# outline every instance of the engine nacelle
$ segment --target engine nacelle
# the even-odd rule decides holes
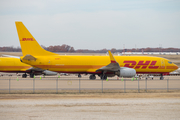
[[[118,76],[123,77],[134,77],[136,74],[136,70],[132,68],[125,67],[121,67],[120,70],[120,75]]]
[[[57,72],[53,72],[48,70],[46,70],[42,72],[43,74],[49,76],[53,75],[57,75]]]

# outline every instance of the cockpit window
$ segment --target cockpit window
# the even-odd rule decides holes
[[[170,64],[172,64],[172,62],[170,61],[167,62]]]

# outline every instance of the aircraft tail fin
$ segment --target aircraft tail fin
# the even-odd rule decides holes
[[[17,22],[19,21],[15,22],[17,30],[18,36],[19,36],[19,40],[21,47],[23,55],[24,56],[30,54],[28,55],[37,56],[42,56],[53,55],[57,55],[57,54],[47,51],[41,47],[35,39],[24,25],[22,22]]]

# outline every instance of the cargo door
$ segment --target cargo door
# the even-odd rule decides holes
[[[161,64],[160,68],[163,69],[165,69],[165,63],[164,59],[161,59]]]
[[[48,70],[50,69],[52,64],[52,60],[49,58],[41,58],[39,61],[39,63],[37,67],[40,66],[39,68],[43,69]]]
[[[52,66],[52,60],[51,59],[47,59],[47,64],[46,62],[48,70],[50,70]]]

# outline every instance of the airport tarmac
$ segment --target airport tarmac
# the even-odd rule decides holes
[[[79,80],[76,75],[64,76],[60,76],[60,78],[57,76],[49,76],[41,79],[37,75],[35,79],[36,94],[24,94],[27,92],[14,92],[13,89],[32,89],[33,83],[33,78],[22,78],[19,75],[19,79],[17,82],[17,77],[14,73],[13,76],[6,76],[0,77],[0,89],[8,89],[9,85],[9,78],[11,78],[11,92],[16,94],[0,94],[0,120],[14,120],[18,119],[41,120],[47,120],[51,119],[56,120],[70,120],[74,119],[91,120],[91,119],[98,120],[108,120],[131,119],[140,120],[145,119],[149,120],[151,119],[164,120],[175,119],[175,120],[180,118],[180,83],[179,76],[165,76],[165,80],[159,80],[159,77],[155,77],[154,80],[149,79],[147,80],[148,94],[143,90],[138,93],[137,89],[138,87],[137,80],[132,81],[132,79],[126,79],[126,81],[122,81],[121,79],[117,80],[117,77],[112,78],[107,81],[105,79],[103,82],[104,93],[101,93],[102,82],[103,81],[99,79],[95,80],[89,80],[87,76],[83,75],[81,79],[81,88],[89,88],[94,89],[97,91],[91,92],[83,92],[83,90],[79,93]],[[167,80],[169,77],[169,87],[179,88],[177,90],[171,90],[167,93]],[[141,90],[145,88],[145,79],[139,80]],[[123,91],[105,91],[105,88],[110,88],[113,90],[115,87]],[[58,85],[59,89],[58,94],[52,94],[50,93],[56,93],[56,88],[57,77],[58,79]],[[71,88],[78,89],[76,92],[71,92],[69,95],[67,91]],[[155,89],[160,89],[157,91],[151,91],[148,89],[152,87]],[[128,89],[132,90],[130,89],[135,88],[136,90],[135,92],[131,91],[128,94]],[[124,93],[123,88],[125,82],[126,84],[126,93]],[[62,88],[66,90],[66,92],[62,92]],[[100,88],[99,92],[96,88]],[[45,94],[41,94],[43,90]],[[52,87],[55,89],[53,92]]]
[[[74,119],[83,120],[112,120],[131,119],[140,120],[144,119],[149,120],[153,119],[158,120],[170,120],[168,119],[178,120],[180,117],[180,91],[175,93],[125,93],[127,94],[121,93],[122,94],[117,93],[109,94],[111,93],[97,94],[57,94],[59,95],[53,94],[0,94],[0,120],[15,120],[19,119],[40,120],[47,120],[51,119],[56,120],[70,120]]]
[[[164,80],[159,80],[159,76],[155,77],[154,78],[153,80],[149,78],[148,80],[145,80],[145,78],[138,80],[139,79],[125,78],[118,78],[117,80],[117,77],[108,78],[108,80],[103,80],[103,81],[98,78],[96,79],[98,80],[89,80],[88,75],[84,75],[80,78],[74,75],[66,76],[60,76],[60,78],[57,76],[48,76],[44,77],[36,76],[34,80],[34,78],[21,78],[21,76],[19,76],[17,81],[17,76],[13,75],[15,76],[4,76],[0,77],[0,93],[49,93],[47,94],[59,92],[60,93],[80,93],[78,92],[84,93],[88,92],[89,93],[110,92],[120,92],[118,93],[129,92],[167,92],[167,90],[171,91],[176,90],[180,90],[180,77],[178,76],[166,76],[165,75]],[[159,91],[154,91],[154,90],[158,90]]]

